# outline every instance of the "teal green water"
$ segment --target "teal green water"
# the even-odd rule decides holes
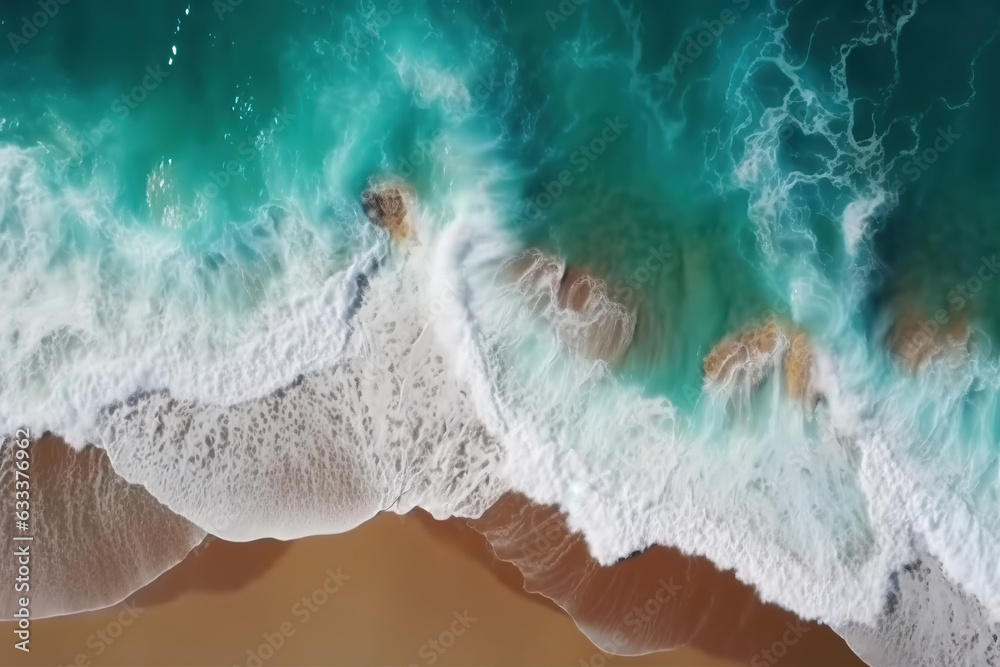
[[[798,3],[786,15],[749,0],[628,7],[609,2],[555,5],[403,2],[389,4],[256,3],[224,4],[154,3],[140,11],[112,3],[96,12],[85,3],[69,3],[33,39],[3,52],[3,140],[23,147],[43,143],[69,183],[96,177],[114,184],[111,206],[137,225],[165,226],[196,247],[240,227],[258,207],[295,199],[308,202],[332,227],[339,223],[337,211],[352,205],[372,174],[402,171],[426,198],[445,199],[454,177],[435,164],[436,132],[457,129],[470,139],[467,147],[484,172],[498,164],[512,199],[508,220],[524,237],[594,271],[641,310],[639,337],[625,373],[650,382],[679,401],[679,387],[698,385],[700,359],[718,338],[769,308],[786,308],[790,277],[784,259],[804,259],[835,281],[846,269],[839,215],[847,201],[880,187],[901,193],[898,207],[883,206],[869,228],[875,230],[869,316],[902,293],[932,310],[999,245],[988,194],[996,177],[995,91],[974,84],[993,80],[997,63],[989,5],[970,3],[946,10],[928,2],[900,34],[895,58],[892,43],[857,44],[838,71],[843,45],[871,30],[863,3]],[[734,183],[734,167],[751,154],[753,137],[763,140],[774,162],[747,188]],[[970,301],[968,313],[996,333],[995,282]],[[932,165],[918,161],[943,127],[958,137]],[[18,35],[19,19],[38,7],[27,1],[5,6],[5,28]],[[752,211],[752,205],[783,187],[786,201],[776,209]],[[647,279],[643,265],[663,246],[670,260]],[[571,179],[549,203],[561,171]],[[764,225],[774,240],[763,248],[757,233]],[[773,136],[760,136],[763,120],[774,125]],[[788,42],[781,54],[774,41],[778,33]],[[825,125],[804,133],[802,122]],[[788,68],[800,79],[792,91]],[[162,192],[149,185],[163,175]],[[865,147],[877,135],[879,149]],[[937,29],[942,22],[962,32]]]

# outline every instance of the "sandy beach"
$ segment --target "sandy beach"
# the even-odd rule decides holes
[[[594,648],[564,612],[542,598],[517,592],[486,565],[429,529],[424,520],[385,515],[343,535],[311,538],[290,543],[268,540],[240,544],[214,541],[122,604],[105,611],[34,621],[30,655],[15,651],[8,640],[0,648],[0,661],[5,665],[258,665],[253,656],[261,657],[260,665],[684,665],[719,666],[735,664],[690,650],[635,658],[609,657]],[[266,636],[280,633],[283,626],[294,630],[267,659]],[[2,623],[3,637],[12,638],[10,623]],[[315,611],[302,604],[303,597],[312,598]],[[439,652],[429,643],[438,639]]]
[[[658,665],[717,666],[761,663],[762,652],[792,636],[794,640],[780,648],[782,666],[862,665],[827,627],[801,623],[786,611],[760,603],[750,588],[708,563],[659,546],[610,567],[599,567],[556,512],[511,495],[480,519],[436,521],[423,512],[381,515],[346,534],[283,542],[273,540],[233,543],[211,538],[155,581],[110,609],[33,621],[30,655],[13,649],[13,623],[0,624],[9,640],[0,649],[4,665],[245,665],[591,665]],[[544,593],[569,608],[583,628],[603,630],[605,638],[629,637],[618,645],[634,647],[629,612],[650,602],[664,580],[680,593],[642,619],[642,639],[651,646],[691,644],[671,652],[632,657],[611,656],[595,648],[565,611],[541,594],[526,592],[522,573],[508,561],[518,562],[529,573],[527,589]],[[71,470],[107,466],[100,457],[61,450],[47,465],[88,462]],[[482,534],[489,535],[497,547],[495,552]],[[42,447],[63,448],[56,440]]]

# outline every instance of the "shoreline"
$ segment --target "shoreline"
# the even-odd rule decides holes
[[[273,665],[430,665],[469,665],[669,665],[728,667],[736,663],[715,659],[691,649],[637,658],[610,657],[594,648],[565,613],[541,597],[515,590],[506,575],[469,556],[459,540],[450,540],[427,527],[428,517],[382,515],[347,533],[282,542],[273,540],[233,543],[212,539],[149,585],[109,609],[33,621],[32,653],[15,652],[8,641],[0,649],[3,664],[96,666],[101,665],[238,665],[254,667]],[[11,622],[1,622],[0,633],[10,637]],[[260,650],[269,640],[278,648]]]
[[[286,542],[270,539],[238,544],[209,536],[178,564],[119,603],[103,610],[32,620],[32,652],[24,655],[7,642],[0,649],[5,664],[44,665],[263,665],[362,664],[470,665],[503,664],[546,665],[676,665],[720,667],[751,663],[777,641],[788,627],[804,628],[781,662],[788,667],[863,664],[829,628],[812,623],[799,626],[794,614],[761,602],[751,588],[703,558],[691,558],[665,547],[654,547],[606,568],[595,564],[580,536],[570,534],[561,513],[509,494],[479,519],[437,521],[421,510],[403,516],[383,513],[344,534],[312,537]],[[62,483],[104,459],[89,448],[76,454],[54,440],[45,444],[49,484]],[[613,656],[594,647],[585,632],[616,653],[646,653],[637,657]],[[13,622],[0,622],[4,636],[12,637]],[[91,552],[107,545],[78,545]],[[386,645],[384,635],[400,639]]]

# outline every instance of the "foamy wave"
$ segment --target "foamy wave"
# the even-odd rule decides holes
[[[532,293],[499,281],[478,281],[474,265],[459,273],[469,276],[463,312],[454,319],[466,357],[460,367],[474,390],[480,416],[506,448],[504,475],[512,487],[539,502],[558,504],[567,514],[570,527],[582,531],[599,562],[611,563],[651,544],[670,544],[707,557],[755,585],[764,597],[800,614],[840,626],[866,627],[875,635],[907,632],[928,596],[914,592],[901,598],[892,587],[909,565],[922,558],[941,561],[947,577],[972,594],[952,596],[949,603],[963,607],[960,620],[924,629],[928,655],[945,656],[955,664],[981,664],[991,643],[967,651],[951,637],[991,636],[996,632],[995,563],[1000,552],[993,492],[975,498],[962,490],[981,478],[971,460],[953,465],[961,440],[941,429],[930,435],[942,451],[931,466],[912,446],[928,436],[919,424],[928,410],[953,412],[957,419],[968,384],[920,379],[918,392],[849,326],[849,318],[827,318],[834,330],[824,330],[809,381],[824,401],[813,410],[795,410],[789,376],[775,372],[777,360],[789,342],[779,333],[757,361],[748,357],[736,365],[751,375],[748,384],[729,374],[727,382],[753,389],[750,410],[731,412],[728,401],[701,401],[693,415],[680,414],[666,399],[645,397],[572,350],[560,324],[561,311],[544,308],[540,327],[536,308],[517,305],[554,302],[553,280],[535,281]],[[972,364],[968,377],[994,402],[999,374],[992,364]],[[992,427],[985,424],[969,443],[987,465],[991,459]],[[474,245],[473,235],[455,229],[464,245]],[[849,302],[833,301],[835,307],[850,310]],[[996,488],[991,476],[979,483]]]
[[[252,540],[266,535],[283,539],[348,530],[382,510],[407,511],[419,505],[436,516],[477,515],[496,499],[500,489],[496,474],[503,453],[472,411],[464,387],[453,380],[444,363],[447,352],[430,330],[435,326],[426,297],[426,276],[414,276],[410,267],[425,261],[423,246],[397,258],[368,278],[363,300],[349,326],[350,346],[336,363],[258,399],[227,405],[176,399],[167,392],[138,396],[104,412],[101,443],[109,449],[115,468],[129,480],[143,484],[172,508],[212,533],[233,540]]]
[[[105,264],[59,263],[59,220],[80,210],[84,194],[65,195],[47,186],[33,154],[7,148],[0,165],[4,179],[4,258],[15,280],[1,297],[13,315],[6,320],[2,425],[64,432],[76,447],[91,441],[106,449],[117,472],[202,529],[230,539],[286,538],[347,530],[380,511],[423,507],[437,516],[477,516],[509,489],[561,507],[601,563],[610,563],[654,543],[707,557],[757,587],[764,599],[879,642],[891,663],[902,655],[887,638],[910,632],[928,595],[895,589],[910,564],[928,556],[939,560],[965,616],[926,629],[927,653],[973,664],[988,655],[950,642],[951,634],[995,633],[999,583],[992,567],[1000,551],[994,478],[984,477],[985,493],[972,492],[976,460],[988,461],[989,427],[976,434],[977,456],[943,468],[961,442],[939,431],[931,434],[947,447],[935,459],[921,446],[920,416],[930,405],[952,410],[967,386],[920,383],[916,393],[850,328],[821,330],[811,384],[827,399],[813,410],[800,410],[773,353],[753,366],[745,397],[752,410],[733,411],[730,401],[700,400],[691,415],[618,379],[609,364],[632,337],[634,315],[610,301],[596,279],[569,280],[563,263],[534,252],[517,260],[517,247],[500,232],[487,191],[466,192],[454,200],[452,217],[433,225],[416,215],[416,244],[396,248],[365,221],[356,220],[354,258],[337,265],[301,216],[262,217],[253,224],[255,257],[275,264],[268,280],[255,287],[261,299],[230,315],[237,339],[217,332],[219,295],[207,296],[239,275],[238,263],[218,259],[212,279],[191,283],[205,265],[181,247],[117,227],[104,207],[94,220],[97,229],[118,229],[121,238]],[[996,369],[983,359],[969,371],[988,401],[997,401]],[[822,294],[829,286],[803,272],[801,280]],[[114,262],[133,269],[107,273]],[[827,320],[846,327],[847,317]]]
[[[42,149],[0,148],[0,267],[6,279],[0,305],[7,314],[0,349],[2,373],[0,429],[8,433],[21,426],[57,432],[78,446],[98,437],[100,410],[137,392],[168,389],[174,397],[230,405],[280,389],[300,375],[329,366],[341,356],[348,337],[347,321],[358,302],[364,278],[385,251],[384,242],[367,225],[355,224],[354,259],[345,262],[330,250],[330,239],[307,224],[305,212],[292,206],[266,208],[236,233],[198,252],[183,246],[176,235],[120,220],[107,189],[97,182],[81,190],[62,181],[61,166],[43,158]]]

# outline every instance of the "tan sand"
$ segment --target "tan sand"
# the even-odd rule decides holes
[[[259,665],[315,665],[652,665],[729,666],[749,663],[794,627],[802,631],[780,663],[787,666],[862,665],[827,627],[801,623],[785,611],[761,603],[750,589],[702,559],[685,557],[674,550],[657,547],[608,568],[595,565],[578,536],[570,535],[560,514],[511,495],[472,525],[497,540],[499,555],[529,566],[529,589],[542,590],[571,609],[585,629],[599,629],[621,650],[633,648],[634,632],[627,610],[650,600],[666,580],[670,585],[668,603],[642,624],[642,638],[661,646],[693,643],[696,647],[632,658],[610,656],[594,648],[564,612],[542,596],[524,593],[522,576],[512,565],[498,561],[486,540],[463,520],[435,521],[422,512],[404,517],[383,515],[345,535],[310,538],[289,543],[267,540],[241,544],[212,539],[181,564],[113,609],[33,622],[32,653],[24,655],[5,642],[0,648],[4,665]],[[0,633],[9,635],[10,623],[1,623]]]
[[[511,566],[498,572],[469,554],[463,541],[427,528],[434,520],[384,515],[347,534],[282,543],[269,540],[237,545],[216,540],[130,600],[110,610],[34,622],[30,656],[13,650],[9,623],[0,623],[0,665],[68,665],[79,659],[85,665],[256,665],[248,651],[268,656],[268,649],[257,651],[269,633],[279,647],[262,665],[427,665],[482,665],[582,665],[680,665],[719,666],[735,664],[688,650],[634,659],[609,657],[594,649],[565,613],[538,596],[529,596],[501,582],[517,575]],[[282,628],[293,631],[283,642],[275,638]],[[302,604],[302,597],[312,597],[314,612]],[[334,593],[323,591],[338,586],[331,576],[345,578]],[[439,653],[429,644],[438,641]]]

